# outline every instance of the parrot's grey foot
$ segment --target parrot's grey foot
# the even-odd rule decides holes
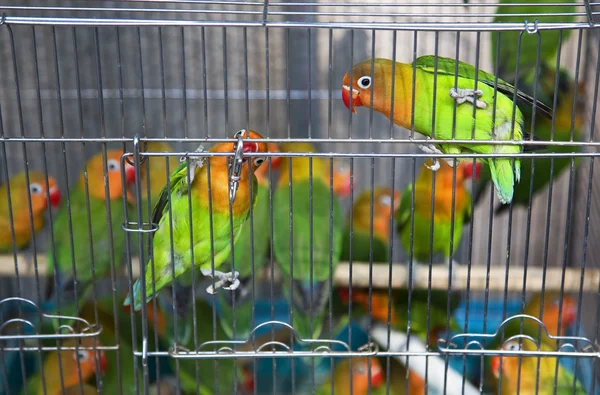
[[[218,289],[221,288],[232,291],[236,290],[240,286],[239,273],[238,271],[224,273],[219,271],[213,271],[209,269],[202,269],[202,274],[205,276],[212,277],[216,279],[214,286],[212,285],[208,286],[206,290],[209,294],[215,294]],[[231,286],[223,286],[227,283],[231,283]]]
[[[459,89],[451,88],[449,93],[450,97],[456,100],[457,104],[461,104],[467,102],[474,104],[478,108],[484,109],[487,108],[487,103],[477,98],[483,95],[483,90],[464,89],[458,88]]]
[[[425,163],[424,165],[430,170],[434,172],[435,172],[440,169],[441,166],[438,160],[434,158],[433,157],[432,162],[433,163],[431,166]]]
[[[419,144],[418,146],[423,152],[431,154],[442,154],[444,153],[435,146],[436,145],[430,144]],[[426,167],[432,171],[436,171],[439,170],[440,166],[439,162],[436,158],[432,158],[432,165],[425,164]],[[429,140],[429,138],[426,139]]]

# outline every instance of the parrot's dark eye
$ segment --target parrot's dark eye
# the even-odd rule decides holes
[[[118,171],[119,169],[119,162],[116,160],[112,159],[107,161],[107,167],[108,171]]]
[[[364,77],[360,77],[357,82],[359,87],[363,89],[366,89],[370,87],[371,85],[371,77],[367,76],[362,76]]]
[[[89,358],[89,354],[87,351],[83,350],[80,350],[75,353],[74,358],[75,359],[79,360],[81,362],[86,362]]]
[[[507,342],[505,349],[508,351],[519,351],[521,347],[520,346],[517,342],[513,341],[512,341],[508,343]]]
[[[265,160],[265,158],[259,157],[258,157],[254,159],[254,163],[255,167],[259,167]]]
[[[30,185],[30,191],[32,195],[37,195],[41,194],[43,190],[41,185],[38,183],[33,183],[31,184]]]

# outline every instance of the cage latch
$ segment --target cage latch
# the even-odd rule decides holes
[[[234,203],[240,179],[243,160],[243,133],[237,133],[237,140],[235,148],[235,153],[233,159],[229,161],[229,167],[228,165],[229,175],[229,198],[232,205]]]

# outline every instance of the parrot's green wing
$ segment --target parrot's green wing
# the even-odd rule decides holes
[[[401,202],[399,207],[396,212],[395,216],[396,220],[396,228],[399,233],[403,231],[405,227],[410,225],[410,221],[412,205],[412,191],[413,187],[410,183],[405,189],[402,195]]]
[[[159,196],[156,204],[153,210],[152,217],[152,222],[155,224],[159,224],[161,219],[166,212],[170,194],[174,191],[186,192],[188,167],[186,162],[181,162],[177,169],[173,171],[170,177],[170,183],[164,187]]]
[[[436,57],[429,55],[419,57],[415,60],[414,66],[426,72],[433,73],[437,70],[437,74],[454,76],[457,75],[462,78],[474,80],[477,74],[478,81],[491,87],[496,87],[497,90],[511,98],[516,94],[517,98],[530,105],[535,105],[548,118],[552,119],[552,109],[540,101],[536,101],[533,97],[517,89],[512,85],[502,79],[497,78],[493,75],[481,70],[477,70],[474,66],[464,62],[458,61],[458,68],[456,67],[457,61],[451,58],[437,57],[437,68],[435,63]]]

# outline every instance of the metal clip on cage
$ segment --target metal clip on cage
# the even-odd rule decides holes
[[[290,324],[280,321],[266,321],[256,326],[250,333],[247,340],[238,340],[224,341],[218,340],[205,342],[198,346],[197,350],[193,351],[181,346],[171,346],[168,352],[169,356],[176,359],[230,358],[269,358],[278,357],[283,358],[288,357],[292,354],[298,357],[333,357],[376,356],[379,350],[377,343],[367,343],[353,352],[348,344],[339,340],[317,339],[303,339]],[[268,341],[257,346],[255,342],[257,330],[272,327],[282,327],[290,332],[291,337],[299,344],[310,348],[310,351],[298,351],[280,341]],[[252,351],[240,351],[236,349],[250,347]],[[343,349],[345,351],[334,351],[333,346]]]
[[[89,323],[86,319],[78,317],[59,315],[47,314],[35,303],[27,299],[19,297],[9,297],[0,301],[0,310],[4,310],[4,305],[8,305],[8,311],[13,312],[13,311],[22,312],[22,317],[18,313],[12,314],[8,314],[9,318],[4,320],[0,326],[0,350],[5,351],[18,351],[20,348],[6,347],[2,346],[4,341],[17,340],[32,340],[36,339],[55,340],[79,339],[99,336],[102,331],[102,327],[98,325]],[[42,333],[41,330],[42,325],[52,320],[66,320],[73,323],[69,325],[65,324],[59,326],[54,334]],[[34,350],[38,350],[37,346]],[[16,334],[10,332],[16,332]]]

